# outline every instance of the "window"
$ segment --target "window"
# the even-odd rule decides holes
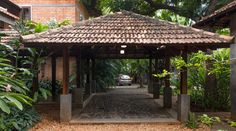
[[[31,20],[31,16],[32,18],[31,13],[31,6],[21,6],[22,10],[21,8],[21,18],[27,20]]]

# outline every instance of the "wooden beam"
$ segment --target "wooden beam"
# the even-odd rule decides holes
[[[53,101],[57,100],[56,99],[56,58],[57,57],[53,56],[51,58],[51,66],[52,70],[51,68],[52,78],[52,88],[51,92]]]
[[[69,52],[68,47],[64,47],[63,50],[63,89],[62,93],[65,95],[69,93]]]
[[[182,67],[181,71],[180,72],[180,93],[183,94],[187,94],[187,68],[186,67]],[[181,55],[182,57],[185,62],[187,63],[187,47],[186,47],[182,50]]]

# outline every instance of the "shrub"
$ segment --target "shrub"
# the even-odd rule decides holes
[[[22,111],[19,110],[15,108],[12,109],[12,113],[11,114],[1,113],[0,120],[0,130],[5,131],[17,130],[21,131],[25,131],[32,127],[34,124],[40,120],[40,116],[39,115],[35,110],[35,109],[31,107],[27,107],[29,108],[26,108]]]
[[[193,129],[194,129],[198,128],[199,124],[198,125],[198,120],[195,114],[191,112],[189,114],[187,124],[186,122],[186,127]]]
[[[214,123],[219,122],[217,123],[221,122],[221,121],[219,117],[209,117],[208,115],[204,114],[203,115],[199,117],[200,122],[206,125],[211,127]]]

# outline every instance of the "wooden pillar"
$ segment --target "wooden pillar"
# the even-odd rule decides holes
[[[69,93],[69,52],[68,47],[64,47],[63,50],[63,87],[62,94],[66,95],[67,94]]]
[[[153,78],[152,73],[153,75],[152,64],[152,58],[150,58],[149,61],[149,73],[148,86],[148,93],[153,93]]]
[[[51,92],[52,96],[52,100],[55,101],[56,99],[56,58],[57,57],[53,56],[51,58],[51,66],[52,80],[52,88]]]
[[[86,62],[87,69],[86,74],[87,74],[86,77],[86,81],[85,90],[86,94],[90,95],[91,93],[91,68],[90,59],[88,58]]]
[[[180,74],[180,93],[183,94],[187,94],[187,68],[186,67],[182,67]],[[182,54],[181,55],[184,61],[187,62],[187,48],[186,47],[182,50]]]
[[[215,101],[217,97],[217,84],[216,75],[214,74],[209,74],[209,71],[212,67],[213,69],[213,64],[214,60],[207,60],[205,61],[206,65],[206,69],[205,82],[205,97],[204,95],[205,99],[206,99],[210,101]],[[207,50],[207,55],[211,55],[213,53],[212,50],[208,49]]]
[[[79,52],[77,56],[76,57],[76,80],[77,88],[83,88],[81,87],[82,85],[82,81],[81,76],[82,78],[81,74],[82,76],[81,69],[81,63],[82,65],[81,60],[81,50],[79,50]]]
[[[231,61],[230,66],[231,70],[230,81],[230,87],[231,103],[231,119],[235,121],[236,121],[236,39],[234,39],[234,43],[230,45],[230,63]],[[236,13],[235,13],[231,15],[230,23],[230,27],[231,35],[235,37],[236,37]]]
[[[38,75],[38,71],[34,74],[32,82],[32,95],[33,97],[34,93],[38,91],[39,85]],[[38,58],[36,55],[36,59],[35,57],[33,61],[35,61],[32,63],[38,63],[36,62]],[[18,65],[17,63],[16,66]],[[33,68],[33,67],[32,66],[32,68]]]
[[[96,85],[95,74],[96,66],[95,68],[96,63],[94,62],[96,62],[94,58],[92,60],[92,93],[96,93]]]
[[[170,75],[167,75],[165,78],[165,86],[163,90],[163,104],[165,108],[171,108],[172,106],[172,90],[170,86]],[[169,72],[170,72],[170,58],[168,54],[167,53],[169,52],[166,52],[165,59],[165,70]]]
[[[153,78],[153,98],[155,99],[159,99],[160,97],[160,93],[161,83],[160,78],[154,77]],[[155,73],[161,73],[162,72],[160,63],[160,59],[156,58],[155,61],[154,67]]]

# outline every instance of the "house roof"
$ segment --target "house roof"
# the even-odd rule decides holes
[[[89,20],[84,21],[77,24],[50,30],[46,32],[22,36],[22,40],[25,45],[40,45],[45,44],[49,45],[74,44],[111,44],[129,44],[136,45],[134,44],[153,45],[186,45],[199,44],[203,45],[216,44],[228,44],[232,42],[232,37],[227,36],[223,36],[213,33],[208,32],[190,27],[183,26],[165,21],[155,19],[141,15],[126,11],[122,11],[116,13],[104,16],[99,17]]]
[[[0,44],[7,44],[13,40],[18,39],[20,39],[20,35],[17,31],[10,29],[1,29],[0,32],[0,38],[1,36],[0,40]]]
[[[5,15],[3,16],[11,18],[15,20],[19,20],[19,17],[14,15],[14,14],[11,13],[7,11],[7,10],[0,7],[0,14]]]
[[[233,0],[233,1],[219,9],[215,11],[211,14],[207,16],[204,17],[193,26],[195,27],[199,27],[211,25],[223,27],[225,27],[230,24],[229,23],[230,17],[229,19],[230,14],[235,13],[236,11],[236,0]]]

